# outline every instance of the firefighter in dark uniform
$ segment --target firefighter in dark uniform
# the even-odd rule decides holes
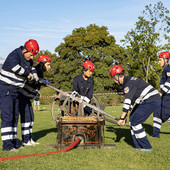
[[[32,60],[34,55],[36,55],[39,50],[39,46],[36,40],[30,39],[22,46],[16,49],[9,54],[4,63],[1,70],[0,75],[0,98],[1,120],[1,136],[3,144],[3,150],[7,150],[14,151],[19,148],[21,147],[21,142],[17,137],[17,126],[18,122],[19,112],[18,90],[22,88],[24,88],[23,87],[28,76],[32,78],[34,81],[38,77],[36,73],[32,74],[31,72],[30,74],[32,62],[30,61]]]
[[[144,81],[140,79],[133,77],[128,76],[124,76],[124,70],[122,66],[120,65],[116,65],[112,67],[110,71],[110,75],[114,81],[116,83],[123,86],[123,89],[125,94],[125,98],[124,102],[123,109],[120,119],[118,122],[119,125],[124,125],[126,120],[127,116],[132,108],[132,106],[136,103],[130,115],[129,122],[131,130],[132,139],[136,149],[138,149],[141,151],[152,151],[152,147],[150,143],[142,126],[142,123],[145,122],[152,113],[153,112],[160,107],[161,103],[161,99],[159,93],[155,88]]]
[[[95,67],[93,63],[91,61],[87,60],[82,64],[83,69],[82,72],[83,70],[82,74],[76,76],[73,80],[73,86],[72,93],[75,97],[80,96],[82,100],[83,100],[88,103],[90,102],[93,96],[94,82],[93,78],[91,77],[92,73],[95,69]],[[86,106],[85,105],[84,112],[86,116],[89,116],[90,114],[90,108]]]
[[[161,52],[159,55],[159,63],[163,70],[161,74],[160,87],[160,95],[162,99],[162,103],[160,108],[156,111],[154,112],[153,117],[154,115],[153,119],[154,123],[153,124],[153,132],[151,136],[154,137],[160,137],[159,132],[160,132],[161,124],[162,123],[166,121],[170,118],[170,64],[169,66],[168,62],[170,58],[170,53],[165,51],[166,52]]]
[[[33,99],[37,96],[39,96],[39,92],[41,85],[42,84],[36,81],[28,79],[28,81],[26,81],[25,85],[21,90],[20,88],[19,99],[19,106],[21,119],[22,137],[22,145],[25,146],[33,146],[40,143],[33,141],[32,129],[34,121],[34,114],[32,106],[31,99]],[[37,73],[39,80],[43,81],[48,84],[50,83],[48,81],[43,79],[45,70],[46,71],[49,71],[51,63],[51,60],[49,56],[45,55],[40,55],[38,58],[38,63],[35,67],[34,71]]]

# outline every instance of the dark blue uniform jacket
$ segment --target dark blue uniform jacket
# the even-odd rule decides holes
[[[123,107],[123,112],[128,112],[132,107],[134,103],[140,104],[141,103],[144,101],[146,101],[160,99],[160,96],[158,90],[157,90],[151,85],[150,85],[143,80],[138,78],[127,76],[126,77],[125,75],[123,84],[123,88],[125,95],[125,99]]]
[[[72,91],[76,91],[79,95],[84,96],[85,96],[90,100],[92,99],[93,95],[94,81],[92,77],[91,79],[91,77],[86,80],[84,80],[83,76],[81,75],[83,74],[76,76],[73,80],[73,87]]]

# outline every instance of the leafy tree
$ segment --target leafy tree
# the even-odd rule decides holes
[[[129,74],[143,79],[147,82],[149,82],[155,86],[158,87],[160,75],[160,71],[161,69],[157,62],[158,60],[158,53],[163,47],[164,46],[159,45],[162,41],[163,39],[165,43],[168,39],[169,27],[170,22],[169,11],[164,7],[162,2],[158,2],[157,4],[145,6],[145,10],[141,13],[144,15],[138,17],[138,21],[135,25],[136,27],[127,33],[124,40],[122,40],[128,51],[128,64],[127,62],[128,70]]]
[[[107,32],[107,27],[104,26],[100,27],[94,24],[91,24],[85,28],[83,27],[77,28],[72,31],[72,35],[69,35],[64,38],[64,43],[62,43],[57,47],[56,47],[55,51],[59,56],[55,64],[56,65],[55,72],[55,82],[61,89],[66,90],[72,90],[72,81],[74,77],[82,72],[82,66],[83,61],[87,60],[91,60],[95,65],[95,71],[93,75],[95,83],[94,92],[102,92],[107,91],[113,89],[114,85],[113,81],[109,78],[109,72],[111,67],[114,62],[123,62],[125,59],[125,49],[116,44],[115,38]]]

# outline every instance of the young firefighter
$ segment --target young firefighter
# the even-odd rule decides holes
[[[161,52],[159,55],[159,63],[160,65],[163,69],[161,76],[160,85],[160,95],[162,99],[162,101],[161,108],[154,112],[153,117],[154,115],[153,119],[154,123],[153,124],[153,132],[151,136],[154,137],[159,137],[160,127],[161,129],[161,123],[165,122],[166,121],[170,118],[170,64],[169,66],[168,62],[170,58],[170,53],[165,51],[166,52]]]
[[[17,137],[17,128],[19,113],[19,108],[18,103],[19,105],[18,96],[18,90],[22,88],[24,88],[23,87],[28,76],[32,78],[33,80],[37,80],[38,77],[36,73],[32,74],[30,73],[32,62],[33,56],[36,55],[39,50],[39,46],[36,40],[31,39],[26,42],[25,42],[24,46],[21,46],[10,53],[6,59],[2,67],[0,74],[0,98],[1,120],[1,136],[3,144],[3,150],[7,150],[14,151],[19,148],[21,147],[21,142]]]
[[[21,119],[22,137],[22,145],[25,146],[25,145],[28,146],[39,144],[38,142],[34,142],[32,132],[32,128],[34,121],[34,114],[32,106],[31,99],[36,98],[34,97],[40,94],[38,92],[41,86],[41,85],[38,81],[38,83],[33,80],[29,80],[29,78],[25,85],[20,91],[19,98],[19,106]],[[49,84],[49,82],[48,81],[43,79],[45,70],[46,71],[49,71],[50,67],[51,61],[50,57],[46,55],[40,55],[38,59],[38,64],[35,68],[39,78]]]
[[[142,123],[146,121],[151,114],[153,112],[158,108],[160,107],[161,103],[161,99],[159,93],[155,88],[144,81],[140,79],[133,77],[128,76],[124,76],[124,70],[122,66],[120,65],[116,65],[112,67],[110,71],[110,75],[114,81],[116,83],[122,86],[125,94],[125,99],[123,107],[123,110],[119,121],[118,122],[119,125],[124,125],[125,123],[126,118],[132,107],[135,103],[136,103],[130,115],[129,122],[131,130],[132,139],[136,149],[138,149],[141,151],[152,151],[152,147],[148,139],[142,126]]]
[[[92,77],[91,78],[92,73],[95,69],[95,67],[93,63],[91,61],[87,60],[82,64],[83,69],[82,72],[82,74],[76,76],[73,80],[73,85],[72,94],[75,96],[80,96],[82,100],[83,100],[88,103],[89,103],[93,96],[94,81]],[[90,115],[90,108],[86,106],[84,109],[84,112],[86,116]]]

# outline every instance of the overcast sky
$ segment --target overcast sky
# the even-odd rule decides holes
[[[20,0],[1,0],[0,3],[0,57],[6,58],[9,53],[16,48],[25,43],[29,39],[36,39],[40,46],[40,50],[48,50],[53,53],[56,47],[62,42],[64,37],[72,33],[73,29],[81,27],[86,27],[91,24],[95,24],[99,26],[103,25],[107,27],[110,34],[114,36],[117,44],[120,44],[120,39],[123,39],[125,34],[133,28],[134,28],[134,23],[138,21],[138,18],[141,14],[142,10],[144,10],[146,5],[151,4],[156,4],[159,0],[82,0],[30,0],[26,1]],[[164,6],[170,10],[170,0],[162,0]]]

